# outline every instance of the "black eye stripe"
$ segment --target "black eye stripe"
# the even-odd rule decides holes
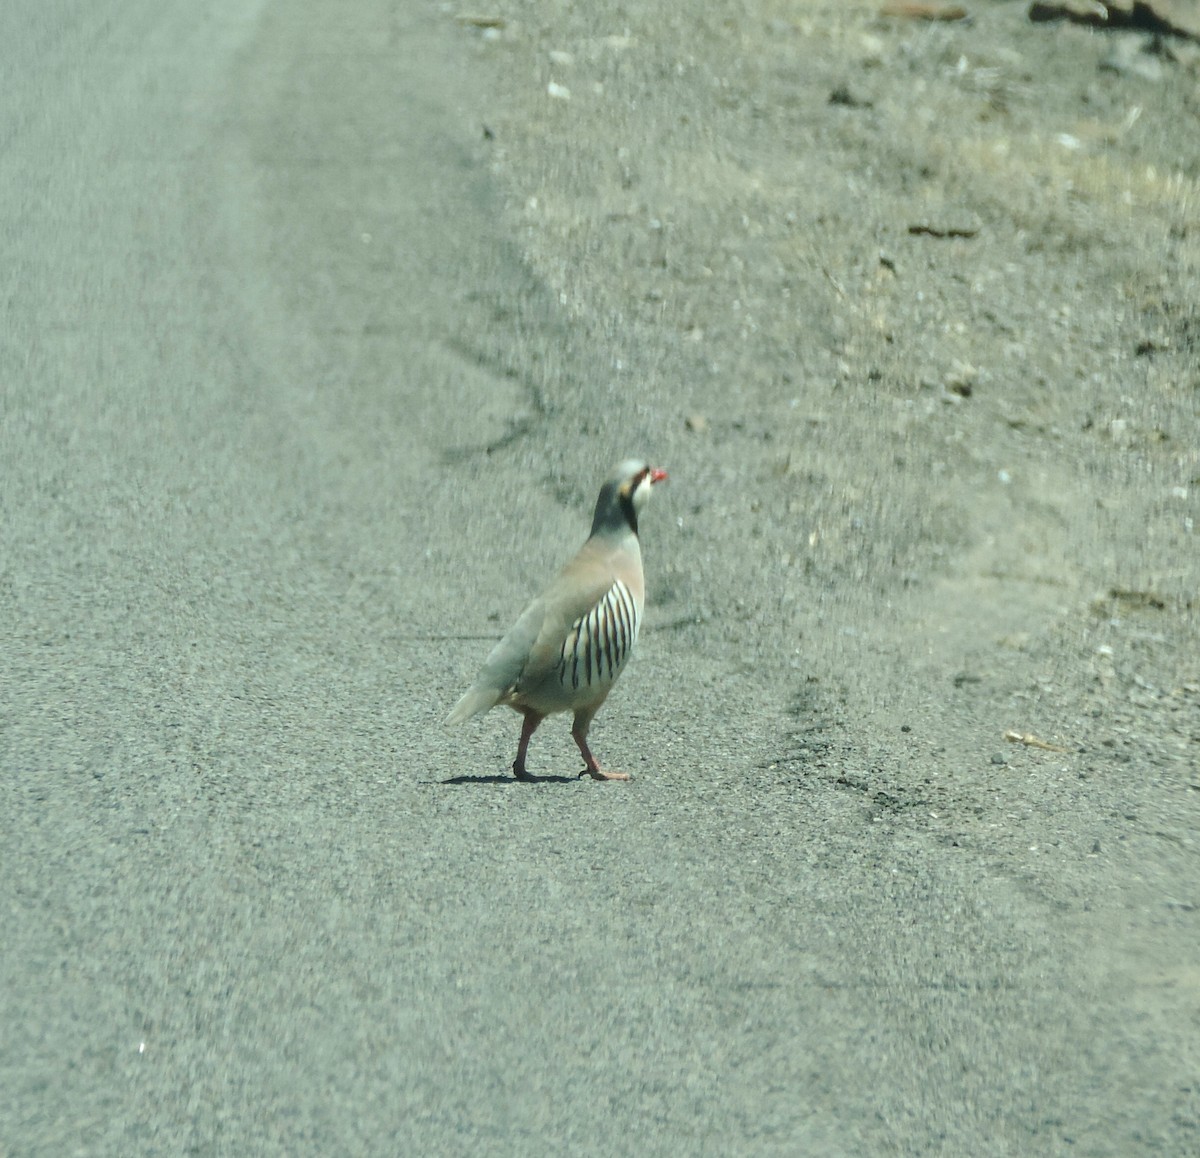
[[[639,487],[650,475],[650,467],[645,467],[632,476],[628,482],[622,485],[620,489],[620,493],[625,496],[631,498],[633,494]]]

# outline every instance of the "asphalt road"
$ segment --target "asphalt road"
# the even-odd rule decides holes
[[[515,716],[447,734],[439,721],[524,596],[583,536],[598,477],[621,454],[659,451],[573,420],[570,394],[546,398],[569,326],[522,262],[487,161],[481,80],[446,14],[384,3],[136,0],[9,5],[0,20],[5,68],[0,225],[5,314],[1,345],[0,741],[5,803],[0,812],[0,1151],[9,1154],[1107,1154],[1200,1152],[1191,925],[1111,900],[1117,865],[1089,878],[1109,832],[1073,824],[1073,770],[1010,846],[937,826],[932,788],[914,792],[920,823],[860,787],[880,770],[914,785],[937,772],[937,756],[906,747],[921,712],[967,722],[970,709],[897,687],[868,725],[831,717],[809,751],[836,765],[820,792],[780,768],[806,678],[791,645],[755,663],[754,628],[659,618],[593,734],[600,759],[635,773],[633,785],[508,783]],[[687,466],[665,458],[673,481],[642,520],[649,583],[695,592],[704,586]],[[538,771],[575,771],[566,727],[546,725],[530,758]],[[831,665],[872,664],[853,632],[832,629],[820,648]],[[1156,896],[1182,878],[1170,852],[1138,878]],[[1052,827],[1071,870],[1033,856]],[[970,758],[986,765],[995,744],[970,728]],[[1165,948],[1146,966],[1144,933],[1155,927]]]

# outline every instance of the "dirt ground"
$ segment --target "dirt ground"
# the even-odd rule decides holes
[[[548,294],[561,338],[551,358],[504,340],[505,369],[524,385],[524,404],[487,450],[585,509],[594,473],[580,468],[642,446],[672,472],[671,491],[643,531],[652,604],[644,665],[628,681],[667,680],[677,714],[641,721],[608,709],[628,752],[665,725],[679,729],[672,760],[686,759],[690,735],[713,724],[767,758],[753,767],[647,767],[686,790],[736,777],[743,791],[791,795],[814,817],[833,812],[895,842],[915,842],[1019,882],[1066,941],[1065,968],[1092,978],[1096,1018],[1121,1022],[1131,1056],[1107,1058],[1142,1095],[1122,1109],[1122,1148],[1200,1148],[1198,908],[1200,792],[1200,581],[1195,522],[1200,504],[1200,67],[1194,42],[1064,23],[1030,23],[1025,3],[975,3],[959,23],[881,16],[878,4],[767,3],[495,5],[462,29],[498,98],[480,126],[514,247]],[[1097,1130],[1080,1152],[1108,1152]]]

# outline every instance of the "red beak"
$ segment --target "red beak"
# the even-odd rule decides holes
[[[660,468],[651,468],[649,477],[652,484],[658,483],[667,480],[669,476],[666,471]]]

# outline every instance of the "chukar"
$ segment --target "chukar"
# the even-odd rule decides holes
[[[666,472],[635,459],[619,464],[600,490],[589,539],[525,611],[488,657],[476,679],[446,718],[448,724],[460,723],[504,703],[525,717],[513,770],[517,780],[536,780],[526,769],[526,754],[532,734],[547,715],[569,710],[574,713],[572,735],[586,763],[585,773],[598,780],[628,780],[628,774],[603,771],[586,743],[589,726],[621,672],[635,644],[644,604],[644,582],[638,535],[638,514],[650,497],[652,486],[668,478]]]

